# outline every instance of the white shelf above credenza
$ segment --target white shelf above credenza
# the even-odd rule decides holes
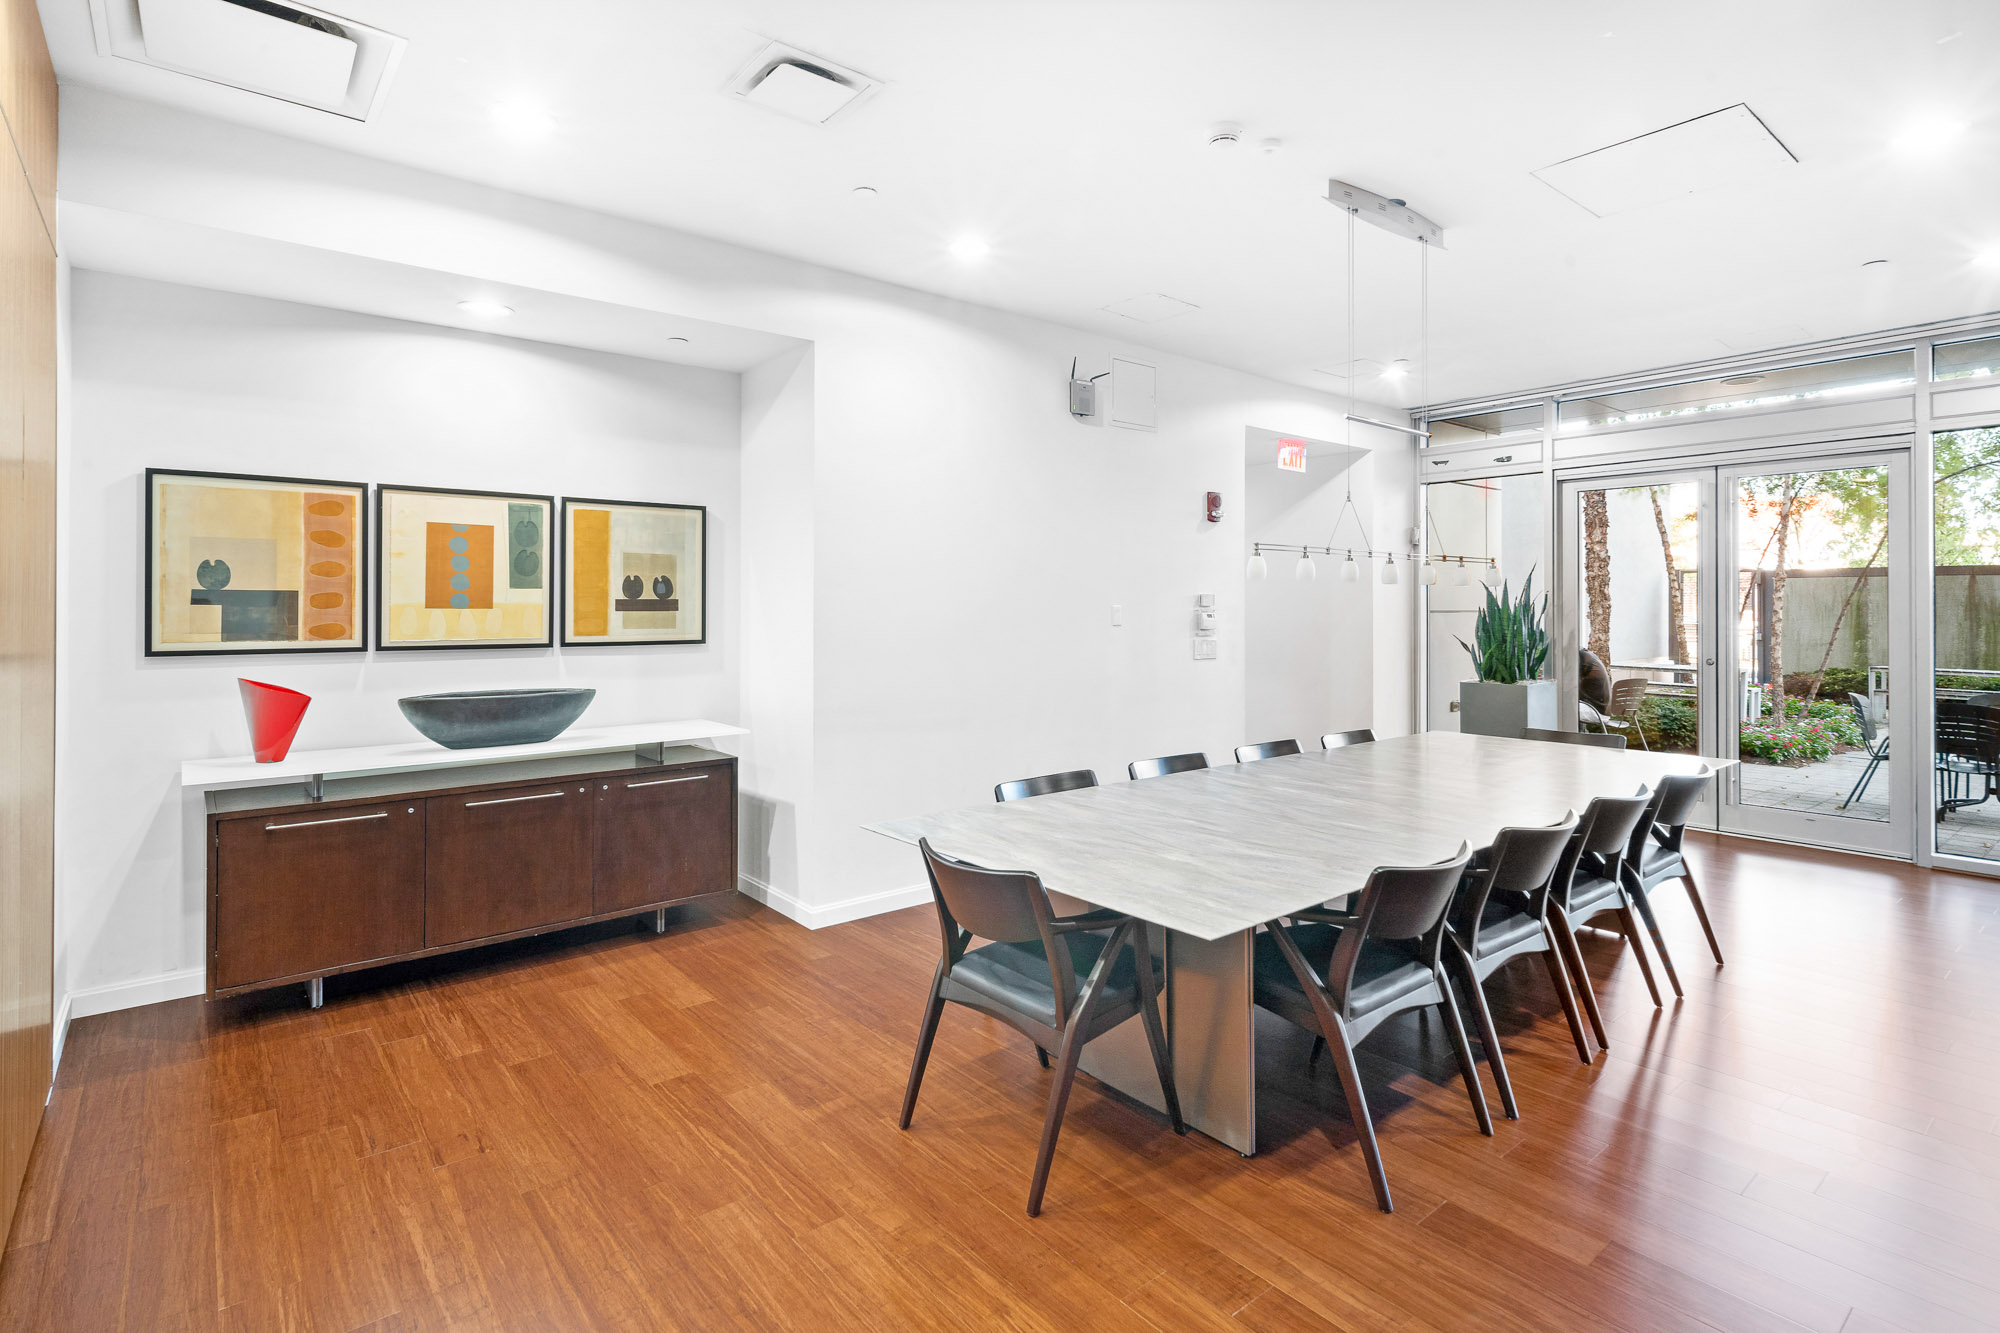
[[[181,767],[181,786],[193,791],[211,791],[304,781],[312,789],[328,780],[432,769],[447,769],[519,759],[641,751],[666,746],[692,744],[748,734],[744,728],[703,718],[572,729],[552,740],[533,744],[453,750],[423,739],[394,744],[292,752],[282,761],[261,764],[246,756],[186,760]]]

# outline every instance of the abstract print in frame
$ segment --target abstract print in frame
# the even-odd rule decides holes
[[[564,646],[706,643],[706,506],[564,498],[563,504]]]
[[[153,657],[237,653],[364,651],[365,483],[147,468],[145,475],[146,656]]]
[[[382,485],[377,487],[377,649],[548,647],[552,642],[552,570],[548,538],[554,498],[547,496]]]

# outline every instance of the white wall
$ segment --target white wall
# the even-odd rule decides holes
[[[61,553],[67,587],[59,700],[64,741],[57,810],[66,982],[75,1015],[201,990],[205,923],[199,801],[181,795],[176,773],[183,758],[244,752],[248,742],[234,680],[240,675],[285,684],[314,696],[295,744],[303,748],[396,741],[412,734],[393,703],[398,696],[441,689],[565,682],[599,690],[585,718],[606,724],[666,715],[732,717],[738,712],[738,376],[78,270],[72,280],[70,443]],[[142,657],[142,485],[146,466],[703,503],[709,506],[709,645],[155,659]]]
[[[254,236],[263,263],[281,242],[302,266],[330,251],[785,335],[812,346],[745,375],[743,424],[744,580],[760,588],[742,631],[747,888],[813,925],[923,900],[918,864],[908,849],[861,830],[864,823],[988,798],[995,780],[1083,764],[1114,774],[1131,758],[1185,747],[1225,751],[1244,737],[1242,475],[1245,425],[1334,438],[1345,405],[1331,397],[1140,347],[715,242],[505,193],[78,88],[64,99],[64,198],[113,211],[159,242],[129,262],[171,267],[189,237]],[[1160,430],[1145,434],[1077,422],[1064,409],[1069,360],[1103,368],[1115,352],[1159,363]],[[1413,655],[1414,606],[1407,586],[1377,590],[1372,611],[1378,659],[1406,672]],[[1377,524],[1414,521],[1414,450],[1400,440],[1381,447]],[[1215,592],[1225,624],[1219,661],[1194,662],[1188,643],[1194,594]],[[1407,715],[1411,684],[1376,674],[1374,716]],[[1223,491],[1227,520],[1203,522],[1204,491]],[[1110,626],[1111,604],[1125,606],[1125,626]]]

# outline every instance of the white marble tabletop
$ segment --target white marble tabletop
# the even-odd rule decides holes
[[[1035,871],[1047,888],[1211,941],[1359,888],[1374,867],[1426,864],[1450,857],[1462,842],[1486,846],[1503,826],[1549,824],[1600,795],[1627,795],[1663,776],[1726,768],[1736,761],[1436,732],[970,808],[868,825],[868,829],[912,844],[924,836],[942,853],[992,868]]]

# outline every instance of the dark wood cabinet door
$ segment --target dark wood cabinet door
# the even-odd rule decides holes
[[[591,916],[591,850],[592,784],[572,779],[534,786],[427,798],[428,813],[426,946],[437,947]]]
[[[734,890],[736,874],[734,769],[727,764],[649,776],[638,774],[598,780],[593,908],[599,913]]]
[[[215,988],[325,971],[423,948],[425,901],[425,805],[419,799],[319,813],[308,811],[216,821]]]

